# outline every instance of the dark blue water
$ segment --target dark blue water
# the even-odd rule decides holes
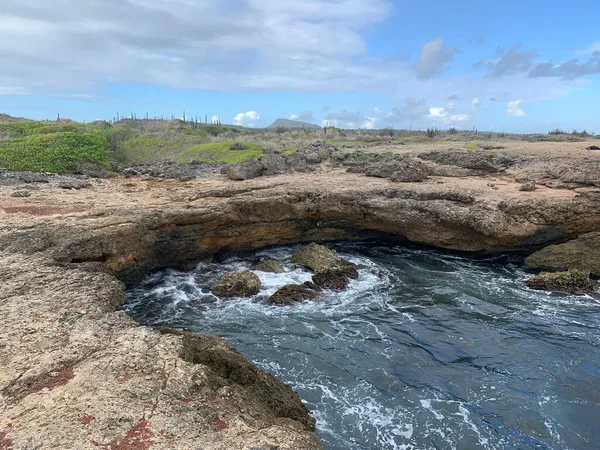
[[[281,275],[258,272],[265,290],[254,299],[219,301],[207,292],[209,284],[227,271],[250,267],[255,259],[232,259],[222,264],[201,265],[191,274],[171,270],[155,274],[127,295],[126,311],[143,324],[168,325],[221,336],[250,360],[294,387],[317,419],[317,431],[326,449],[600,449],[600,299],[532,291],[522,286],[527,275],[518,264],[509,263],[505,258],[477,261],[436,252],[365,244],[336,246],[338,252],[358,265],[360,276],[345,293],[331,293],[322,300],[293,307],[268,307],[263,300],[283,284],[310,280],[310,273],[296,269]],[[265,251],[257,256],[271,256],[287,265],[293,249],[288,247]]]

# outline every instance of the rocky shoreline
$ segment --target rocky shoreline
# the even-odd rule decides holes
[[[597,248],[600,225],[600,192],[596,172],[599,160],[573,162],[581,171],[556,169],[565,159],[542,163],[549,168],[544,174],[535,158],[482,154],[467,160],[446,154],[412,155],[356,162],[364,156],[336,158],[317,151],[300,170],[283,168],[278,175],[266,176],[263,162],[257,178],[236,182],[214,173],[185,181],[130,174],[128,178],[95,179],[82,188],[65,188],[42,182],[12,182],[0,190],[0,309],[1,416],[0,441],[5,448],[97,448],[120,449],[176,448],[229,449],[317,449],[322,447],[313,433],[314,423],[297,395],[287,386],[252,365],[219,338],[139,326],[120,310],[126,285],[133,285],[151,271],[167,267],[187,268],[223,255],[282,244],[379,239],[423,244],[456,251],[479,253],[519,252],[532,255],[527,261],[532,268],[558,270],[579,269],[597,276]],[[521,191],[522,183],[534,181],[535,190]],[[28,190],[30,196],[12,196],[14,192]],[[558,178],[547,178],[551,170]]]

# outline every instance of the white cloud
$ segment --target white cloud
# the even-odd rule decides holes
[[[298,114],[291,114],[289,118],[289,120],[298,120],[299,116]]]
[[[366,129],[374,129],[376,126],[377,118],[372,118],[368,117],[370,118],[366,118],[361,127],[361,128]]]
[[[522,107],[522,101],[520,100],[515,100],[517,101],[512,101],[508,102],[507,109],[507,114],[514,117],[525,117],[526,115]]]
[[[249,111],[245,113],[239,113],[234,117],[233,122],[235,125],[244,126],[251,126],[249,127],[255,126],[254,122],[260,120],[260,114],[255,111]]]
[[[2,64],[2,76],[19,81],[23,86],[45,91],[65,89],[91,90],[96,82],[139,82],[173,87],[224,90],[296,89],[301,90],[348,89],[355,82],[358,86],[381,82],[382,77],[369,61],[363,30],[386,19],[392,11],[392,0],[224,0],[217,2],[182,0],[45,0],[7,0],[2,3],[0,15],[0,60]]]
[[[478,99],[480,98],[474,98],[471,103],[473,113],[478,111],[481,104],[481,101]]]
[[[470,121],[471,116],[466,114],[454,114],[455,106],[454,102],[450,102],[446,108],[440,107],[433,107],[429,108],[429,113],[428,118],[447,124]]]
[[[211,119],[211,123],[213,124],[217,124],[221,122],[221,120],[219,116],[215,115],[213,115]]]
[[[582,51],[578,51],[577,54],[592,54],[600,52],[600,41],[599,41],[590,45],[589,47]]]
[[[442,67],[452,60],[453,56],[457,51],[456,47],[450,46],[444,47],[443,39],[438,39],[425,43],[420,52],[418,61],[415,64],[415,68],[419,79],[428,79],[433,77],[438,74]]]

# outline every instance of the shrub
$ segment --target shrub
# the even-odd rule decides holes
[[[432,128],[427,128],[427,129],[426,133],[428,138],[432,139],[439,134],[439,131],[434,127]]]
[[[0,165],[10,170],[37,171],[43,171],[62,173],[70,172],[85,168],[100,167],[109,168],[109,158],[108,143],[105,135],[98,133],[81,134],[69,131],[70,132],[40,134],[16,138],[8,142],[0,143]]]
[[[458,130],[454,127],[452,127],[448,129],[448,134],[454,135],[458,133]]]

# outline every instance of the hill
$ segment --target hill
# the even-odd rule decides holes
[[[27,119],[19,117],[14,117],[7,114],[1,113],[0,114],[0,122],[25,122],[30,120],[28,119]]]
[[[320,129],[321,127],[317,125],[305,122],[297,121],[286,119],[280,119],[282,118],[276,120],[273,124],[266,128],[269,129],[285,128],[292,129],[298,129],[302,128],[311,129]]]

